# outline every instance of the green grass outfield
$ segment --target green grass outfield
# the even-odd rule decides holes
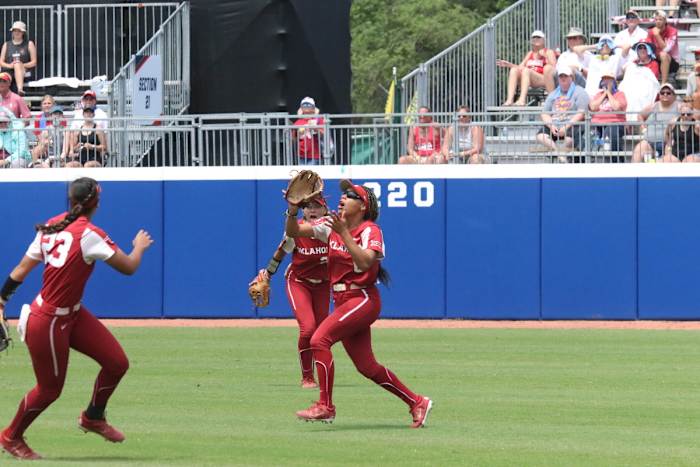
[[[410,416],[404,404],[357,373],[340,345],[335,347],[337,419],[331,426],[297,421],[293,411],[307,407],[318,394],[299,387],[295,329],[118,328],[114,330],[130,357],[131,369],[112,399],[107,417],[128,436],[124,445],[114,445],[76,429],[76,418],[88,401],[97,365],[74,352],[63,396],[26,432],[29,444],[48,459],[39,465],[75,466],[140,465],[501,465],[505,466],[690,465],[700,464],[700,331],[473,329],[374,329],[374,347],[379,360],[397,373],[411,388],[435,399],[427,429],[409,430]],[[25,345],[17,342],[13,350],[0,356],[0,424],[8,423],[21,397],[34,381]],[[4,453],[0,465],[15,464]]]

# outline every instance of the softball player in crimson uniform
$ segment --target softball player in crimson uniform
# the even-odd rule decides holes
[[[299,326],[298,351],[302,376],[301,387],[306,388],[317,388],[314,378],[313,358],[310,342],[312,336],[317,327],[328,315],[330,296],[327,264],[328,244],[312,238],[291,238],[286,236],[275,252],[266,269],[261,270],[258,274],[268,278],[274,274],[286,254],[291,253],[293,258],[285,274],[287,296],[291,307]],[[328,213],[326,200],[322,196],[303,207],[303,220],[298,221],[312,223]]]
[[[286,234],[292,238],[303,237],[312,237],[327,243],[329,247],[328,264],[335,310],[320,325],[311,338],[311,342],[320,388],[320,399],[307,409],[297,412],[297,417],[311,421],[333,421],[336,411],[332,401],[334,366],[331,346],[340,340],[360,373],[398,397],[406,403],[413,418],[412,428],[423,427],[433,404],[430,399],[413,392],[404,385],[395,374],[377,362],[372,351],[370,326],[379,317],[381,306],[380,296],[376,285],[377,279],[385,283],[388,278],[378,262],[385,257],[382,231],[375,222],[379,213],[378,202],[372,190],[343,179],[340,184],[342,192],[338,213],[332,213],[321,222],[311,225],[297,223],[295,217],[297,208],[290,203],[286,225]]]
[[[18,459],[37,459],[42,458],[28,446],[23,437],[25,430],[61,393],[66,376],[70,347],[94,359],[101,366],[87,409],[79,415],[78,424],[83,431],[96,433],[111,442],[122,442],[125,436],[104,419],[105,405],[129,366],[128,360],[121,346],[107,328],[80,303],[84,289],[97,260],[102,260],[121,273],[131,275],[138,269],[143,253],[152,243],[150,235],[141,229],[134,238],[132,251],[128,256],[99,228],[90,222],[99,204],[100,187],[94,179],[80,178],[71,183],[69,191],[70,211],[59,215],[36,227],[38,232],[21,261],[13,270],[0,291],[0,307],[4,307],[6,302],[31,271],[41,263],[45,264],[42,289],[30,306],[28,317],[24,309],[20,321],[20,334],[27,344],[38,384],[25,395],[12,422],[0,434],[0,447]]]

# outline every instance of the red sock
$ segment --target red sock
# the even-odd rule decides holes
[[[334,365],[332,353],[328,350],[322,349],[314,349],[313,356],[315,363],[320,391],[319,402],[325,404],[329,407],[332,407],[332,392],[334,376]]]
[[[420,399],[420,396],[414,393],[403,384],[394,373],[387,368],[381,366],[381,371],[378,371],[371,379],[385,389],[403,400],[409,407],[413,407]]]

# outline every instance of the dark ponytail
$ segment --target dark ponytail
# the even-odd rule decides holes
[[[81,216],[88,213],[98,205],[100,188],[96,180],[87,177],[83,177],[72,182],[69,188],[69,200],[71,208],[69,212],[63,220],[52,224],[36,224],[35,229],[45,234],[52,234],[62,231]]]
[[[364,219],[374,222],[379,218],[379,206],[377,198],[373,190],[367,186],[363,186],[368,196],[368,208],[364,215]],[[391,281],[390,275],[386,269],[382,267],[381,262],[379,264],[378,277],[377,275],[378,281],[388,288]]]

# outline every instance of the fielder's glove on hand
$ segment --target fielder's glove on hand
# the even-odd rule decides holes
[[[286,190],[284,192],[284,196],[288,203],[301,207],[318,196],[323,191],[323,180],[317,173],[311,170],[301,170],[291,179]]]
[[[270,286],[269,273],[263,268],[249,285],[248,292],[250,297],[253,302],[254,306],[261,307],[265,307],[269,305],[270,291]]]
[[[9,328],[8,324],[4,316],[4,307],[0,304],[0,351],[6,350],[10,344],[12,340],[10,337]]]

